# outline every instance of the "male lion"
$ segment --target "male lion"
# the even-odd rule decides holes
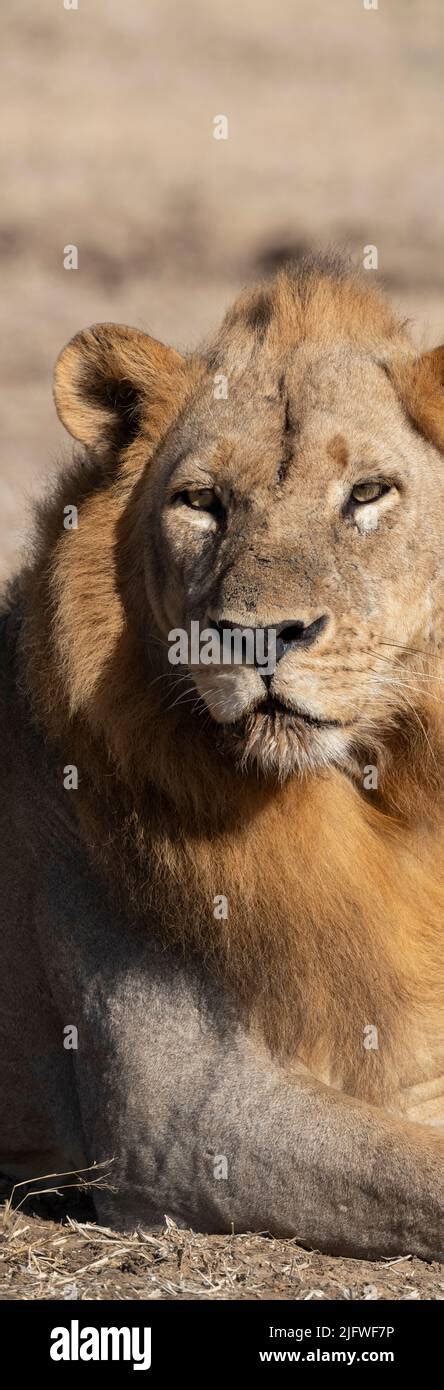
[[[417,356],[404,327],[378,294],[336,261],[312,260],[241,296],[212,344],[187,359],[131,328],[103,323],[78,334],[61,353],[55,370],[55,402],[62,422],[84,448],[41,512],[34,556],[12,587],[2,622],[3,922],[0,1167],[16,1182],[111,1161],[108,1189],[95,1193],[98,1217],[122,1227],[161,1222],[165,1213],[202,1231],[268,1230],[326,1250],[366,1256],[410,1251],[426,1258],[443,1257],[443,1084],[441,603],[440,588],[444,429],[444,348]],[[275,658],[267,675],[252,663],[172,665],[169,634],[194,623],[217,638],[235,628],[264,631]]]

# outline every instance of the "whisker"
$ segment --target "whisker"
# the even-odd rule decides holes
[[[437,655],[428,648],[420,649],[415,648],[402,644],[383,641],[377,644],[396,648],[402,651],[422,656],[434,660],[443,660],[442,656]]]
[[[390,687],[399,691],[408,691],[410,695],[427,696],[427,698],[432,699],[440,704],[440,697],[423,685],[412,685],[405,681],[399,681],[395,680],[389,676],[380,676],[379,671],[373,671],[372,675],[385,685],[390,685]]]
[[[174,675],[172,671],[166,671],[168,672],[163,672],[159,675],[153,678],[148,684],[146,688],[149,690],[159,681],[164,680],[174,681],[174,684],[177,685],[190,678],[188,670],[185,675],[179,676]]]
[[[187,703],[197,702],[200,698],[197,691],[190,688],[182,692],[171,704],[167,706],[166,712],[170,712],[179,705],[183,705]]]
[[[417,722],[428,746],[434,763],[438,772],[438,765],[429,737],[420,717],[418,711],[405,694],[405,693],[401,686],[402,695],[405,703],[410,710]],[[379,677],[386,683],[390,683],[383,677]]]
[[[444,685],[444,677],[410,666],[407,667],[399,661],[393,663],[393,659],[385,656],[382,654],[370,649],[366,654],[378,660],[383,661],[388,664],[392,672],[403,674],[405,671],[408,676],[412,676],[416,679],[423,680],[426,684],[433,681],[440,685]],[[361,671],[353,671],[352,667],[347,669],[355,674],[365,675],[365,669]]]
[[[145,641],[149,644],[155,644],[159,645],[164,649],[169,650],[169,643],[165,639],[154,636],[155,635],[150,633],[145,637]]]

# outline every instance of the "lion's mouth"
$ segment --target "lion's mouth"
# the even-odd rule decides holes
[[[235,723],[225,727],[226,735],[241,772],[253,767],[265,775],[272,775],[282,781],[295,772],[304,773],[328,766],[344,754],[344,740],[348,740],[348,735],[343,732],[351,727],[338,720],[322,718],[287,702],[269,692],[265,698]]]
[[[338,720],[321,718],[302,710],[298,707],[289,705],[276,696],[269,693],[264,701],[257,705],[254,714],[287,724],[295,725],[301,720],[303,724],[319,728],[341,728],[346,726]]]

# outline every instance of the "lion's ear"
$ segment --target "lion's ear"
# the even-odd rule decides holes
[[[396,358],[389,364],[387,369],[400,398],[408,414],[421,433],[439,449],[444,451],[444,345],[430,350],[415,358]]]
[[[54,374],[54,400],[60,420],[75,439],[92,448],[105,448],[112,444],[121,448],[130,443],[139,430],[142,417],[153,440],[160,436],[180,405],[189,365],[180,354],[140,331],[126,326],[105,323],[96,325],[77,334],[64,348],[57,359]]]

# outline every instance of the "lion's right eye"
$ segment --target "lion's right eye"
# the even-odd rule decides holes
[[[211,520],[214,524],[222,521],[225,509],[218,489],[207,487],[197,487],[199,488],[182,489],[173,496],[172,501],[176,507],[186,507],[193,511],[202,513],[202,522],[206,518]]]

